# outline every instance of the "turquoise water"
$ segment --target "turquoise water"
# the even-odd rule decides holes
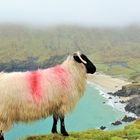
[[[109,129],[114,129],[123,126],[119,126],[117,127],[111,126],[111,122],[113,122],[117,120],[122,118],[125,115],[108,105],[102,103],[107,100],[99,94],[100,91],[94,87],[88,84],[85,92],[85,94],[77,104],[77,105],[73,112],[66,117],[65,123],[67,131],[81,131],[86,130],[92,128],[98,128],[103,125],[104,126],[105,126]],[[52,119],[51,117],[44,120],[41,120],[31,124],[15,124],[11,130],[6,133],[5,134],[5,140],[16,140],[20,138],[25,137],[28,135],[41,134],[46,134],[51,132],[52,123]],[[59,129],[59,123],[58,125],[58,131]]]

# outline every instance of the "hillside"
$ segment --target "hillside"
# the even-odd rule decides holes
[[[122,28],[90,28],[74,26],[62,26],[38,28],[31,28],[23,26],[17,25],[0,25],[0,70],[9,71],[17,71],[22,70],[22,71],[35,69],[39,67],[47,67],[61,62],[65,59],[67,55],[75,51],[79,50],[83,52],[89,56],[96,65],[98,70],[108,74],[122,77],[130,79],[134,79],[136,81],[140,81],[140,26],[130,26]]]
[[[63,139],[68,140],[139,140],[140,138],[140,120],[137,120],[136,122],[132,124],[127,126],[122,130],[111,131],[107,131],[95,130],[97,129],[90,130],[83,132],[74,132],[70,133],[70,136],[68,137],[64,137],[58,134],[52,135],[53,134],[46,135],[34,136],[30,136],[26,138],[22,139],[23,140],[65,140]]]

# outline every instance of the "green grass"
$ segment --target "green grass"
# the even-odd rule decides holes
[[[140,82],[140,75],[138,70],[140,70],[140,64],[138,63],[132,64],[134,63],[129,64],[129,67],[123,67],[119,65],[115,65],[115,64],[110,67],[109,64],[103,63],[105,64],[98,63],[96,64],[95,64],[97,68],[97,71],[102,72],[106,74],[118,77],[124,77],[122,78],[133,80],[137,82]]]
[[[20,139],[21,140],[140,140],[140,119],[138,119],[138,120],[131,124],[127,126],[122,130],[106,131],[98,130],[94,129],[82,132],[74,132],[68,133],[71,135],[68,137],[64,137],[60,134],[52,134],[46,135],[32,136],[26,137],[28,138]]]
[[[89,28],[74,26],[62,26],[42,28],[43,29],[29,28],[24,26],[16,25],[0,25],[0,64],[6,64],[7,66],[11,64],[11,60],[15,62],[20,61],[24,61],[28,59],[28,57],[36,58],[35,63],[36,61],[37,65],[47,64],[51,57],[56,56],[66,56],[78,50],[86,54],[96,65],[98,71],[103,72],[110,75],[120,76],[140,82],[140,66],[140,54],[139,56],[140,48],[140,38],[139,40],[140,32],[140,26],[136,27],[112,28]],[[121,66],[120,63],[126,63],[126,66]],[[60,62],[58,59],[56,63]]]

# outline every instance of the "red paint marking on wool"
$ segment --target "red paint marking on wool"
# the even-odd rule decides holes
[[[40,82],[41,76],[39,72],[40,71],[32,71],[34,72],[30,72],[28,75],[28,80],[29,84],[30,92],[34,100],[34,101],[38,103],[40,101],[41,95],[41,86]]]
[[[58,65],[59,66],[57,66],[53,68],[53,72],[54,72],[57,78],[56,80],[58,80],[60,82],[61,86],[65,88],[68,87],[68,74],[62,67]]]

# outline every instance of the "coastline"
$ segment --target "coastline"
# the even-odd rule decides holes
[[[92,82],[97,85],[98,85],[109,92],[112,92],[113,93],[121,89],[122,87],[123,86],[132,83],[128,81],[123,79],[112,77],[110,75],[106,75],[101,73],[96,72],[94,75],[88,75],[87,77],[88,81]]]
[[[108,94],[110,92],[114,93],[115,92],[119,90],[125,85],[129,84],[131,83],[127,81],[122,79],[111,77],[111,76],[99,73],[94,74],[96,75],[88,75],[87,82],[89,84],[94,86],[98,91],[99,89],[99,94],[103,96],[107,101],[104,103],[106,104],[113,107],[114,108],[121,112],[130,117],[134,117],[137,118],[137,115],[133,113],[129,112],[128,113],[125,109],[126,103],[122,103],[119,101],[124,101],[124,102],[130,99],[129,97],[120,97],[122,98]]]

